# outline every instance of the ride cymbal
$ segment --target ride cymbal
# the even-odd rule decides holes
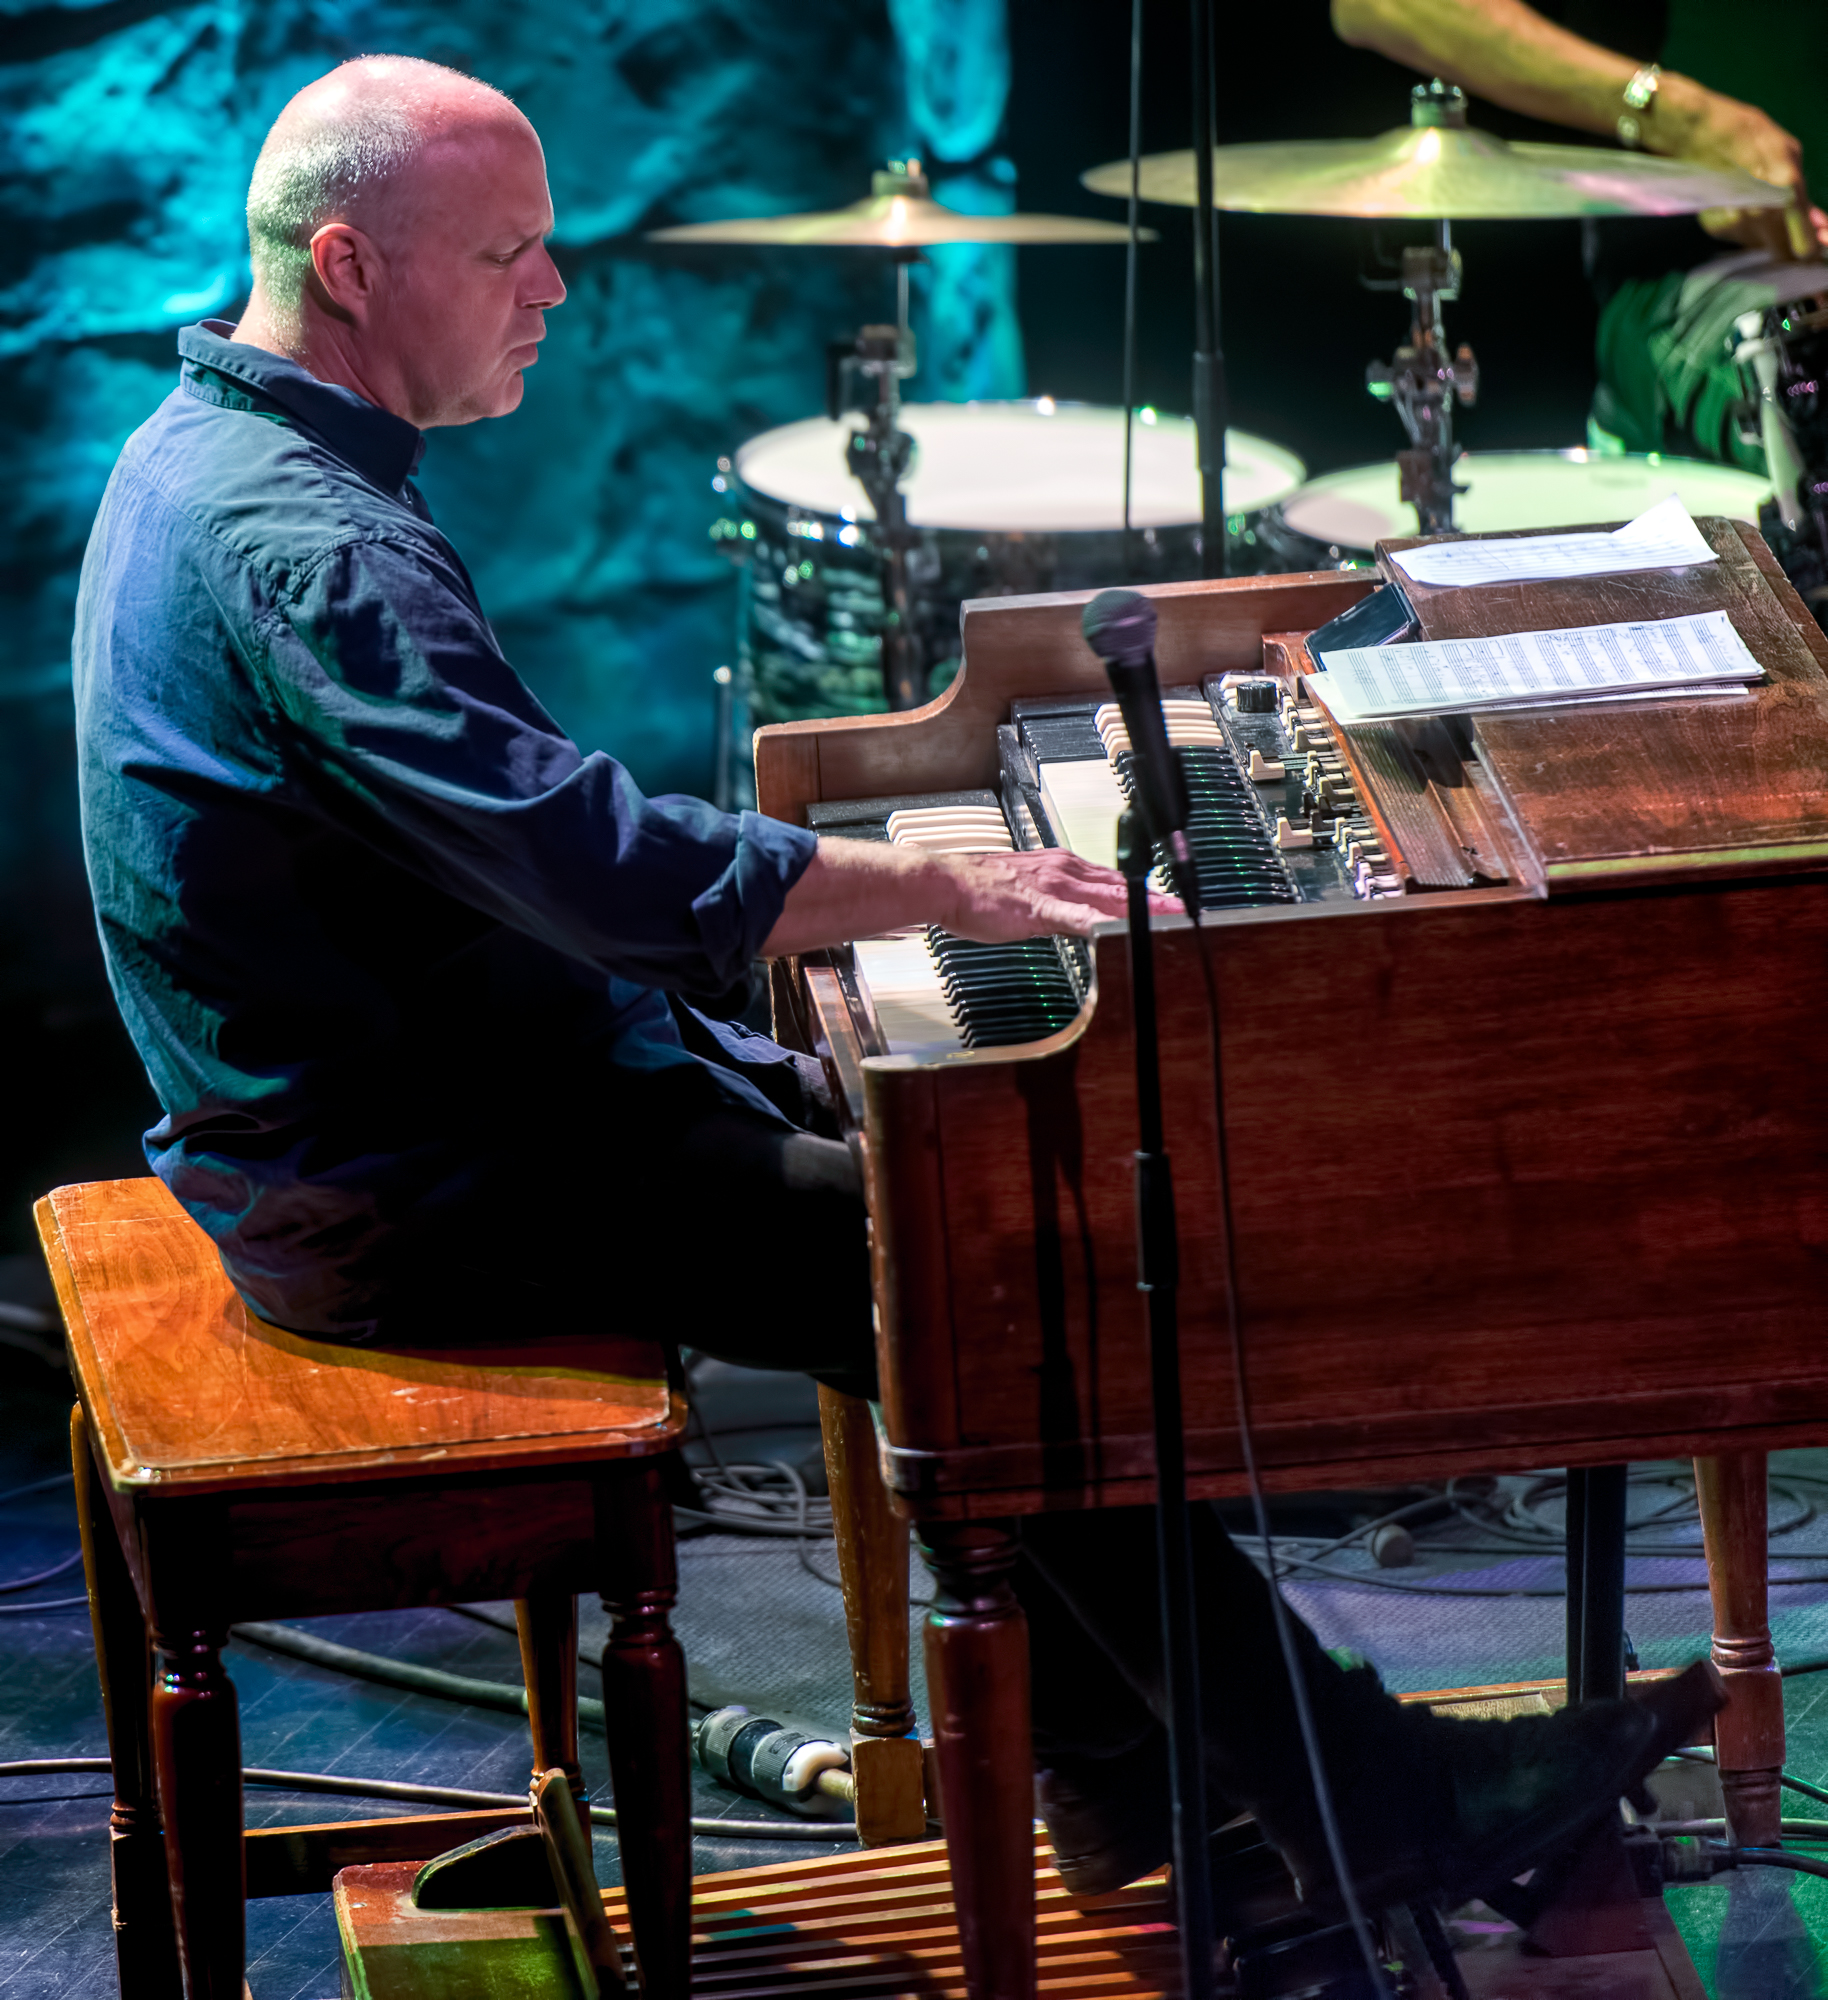
[[[1403,126],[1368,140],[1291,141],[1214,148],[1214,206],[1228,211],[1361,217],[1463,220],[1686,214],[1711,209],[1777,208],[1788,204],[1789,193],[1748,175],[1635,152],[1539,143],[1508,143],[1487,133],[1449,125]],[[1195,154],[1185,151],[1142,159],[1139,190],[1144,200],[1186,207],[1195,206]],[[1097,194],[1128,198],[1131,162],[1122,160],[1085,172],[1081,183]]]

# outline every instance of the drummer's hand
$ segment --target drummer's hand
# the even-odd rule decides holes
[[[1676,74],[1665,72],[1659,81],[1657,110],[1646,122],[1646,139],[1659,152],[1704,165],[1743,171],[1792,193],[1792,205],[1785,209],[1724,209],[1704,211],[1699,220],[1717,238],[1767,250],[1777,257],[1808,260],[1828,246],[1828,216],[1809,203],[1800,142],[1763,111]]]
[[[948,857],[957,879],[956,906],[941,920],[943,927],[971,940],[988,943],[1011,942],[1039,934],[1087,935],[1097,923],[1126,917],[1127,882],[1121,874],[1058,848],[1033,852],[1008,852]],[[1161,915],[1179,910],[1179,900],[1151,892],[1151,908]]]

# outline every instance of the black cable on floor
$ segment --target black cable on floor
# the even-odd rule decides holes
[[[256,1622],[233,1625],[231,1636],[339,1673],[418,1693],[521,1716],[529,1714],[525,1687],[466,1676],[368,1653],[281,1624]],[[606,1722],[603,1701],[580,1694],[578,1701],[579,1720],[601,1730]]]
[[[528,1796],[368,1779],[345,1778],[333,1774],[294,1772],[244,1766],[243,1784],[300,1792],[445,1805],[461,1809],[528,1808]],[[825,1841],[856,1840],[856,1829],[851,1823],[775,1820],[764,1821],[693,1817],[689,1823],[695,1836]],[[24,1759],[0,1763],[0,1778],[60,1774],[109,1774],[113,1768],[108,1758]],[[593,1805],[589,1809],[592,1824],[617,1826],[615,1809]]]
[[[64,1575],[82,1563],[82,1553],[80,1549],[48,1569],[23,1577],[0,1582],[0,1594],[9,1594],[25,1590]]]
[[[1739,1866],[1766,1866],[1779,1868],[1828,1880],[1828,1861],[1791,1853],[1787,1850],[1749,1847],[1741,1847],[1732,1850]]]

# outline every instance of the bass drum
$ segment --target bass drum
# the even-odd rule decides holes
[[[1042,400],[903,406],[900,424],[916,441],[916,457],[905,487],[909,520],[920,538],[909,554],[910,583],[932,693],[944,688],[958,667],[960,604],[972,598],[1193,578],[1200,574],[1200,492],[1192,420],[1141,413],[1133,428],[1132,553],[1126,577],[1123,519],[1123,412]],[[880,642],[884,611],[873,511],[846,464],[843,425],[813,418],[763,433],[741,448],[723,483],[741,511],[713,532],[745,565],[740,647],[749,724],[882,710]],[[1299,487],[1306,470],[1299,458],[1266,440],[1229,431],[1225,503],[1234,528]]]
[[[1760,504],[1771,495],[1769,480],[1730,466],[1656,455],[1602,455],[1583,449],[1467,454],[1455,467],[1456,483],[1469,489],[1455,503],[1455,529],[1464,532],[1572,528],[1631,519],[1674,491],[1692,514],[1724,515],[1756,526]],[[1319,476],[1251,522],[1260,567],[1299,570],[1370,567],[1376,540],[1417,535],[1415,508],[1400,499],[1395,460]]]

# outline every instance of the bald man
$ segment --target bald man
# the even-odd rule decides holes
[[[83,819],[97,914],[115,992],[165,1109],[146,1141],[151,1164],[208,1233],[247,1304],[278,1325],[349,1342],[449,1343],[570,1321],[621,1326],[871,1394],[874,1377],[864,1215],[846,1147],[813,1131],[819,1107],[797,1059],[685,1005],[742,977],[751,959],[926,921],[986,940],[1085,929],[1124,908],[1121,878],[1061,854],[952,858],[840,841],[682,798],[646,799],[612,759],[569,743],[502,658],[462,563],[410,482],[427,429],[510,412],[564,287],[545,246],[553,217],[534,131],[500,94],[430,65],[387,57],[344,66],[294,99],[262,148],[249,200],[255,287],[243,319],[185,330],[181,385],[122,452],[86,557],[74,647]],[[1603,1815],[1719,1698],[1704,1669],[1646,1702],[1601,1704],[1538,1726],[1440,1725],[1391,1701],[1367,1668],[1345,1672],[1296,1630],[1352,1862],[1379,1895],[1462,1895],[1517,1873]],[[1033,1624],[1036,1745],[1060,1867],[1078,1890],[1118,1887],[1168,1855],[1161,1674],[1152,1621],[1133,1614],[1155,1554],[1147,1510],[1118,1510],[1029,1532],[1019,1585]],[[1328,1908],[1331,1872],[1262,1578],[1198,1509],[1214,1789],[1268,1831],[1316,1907]]]

